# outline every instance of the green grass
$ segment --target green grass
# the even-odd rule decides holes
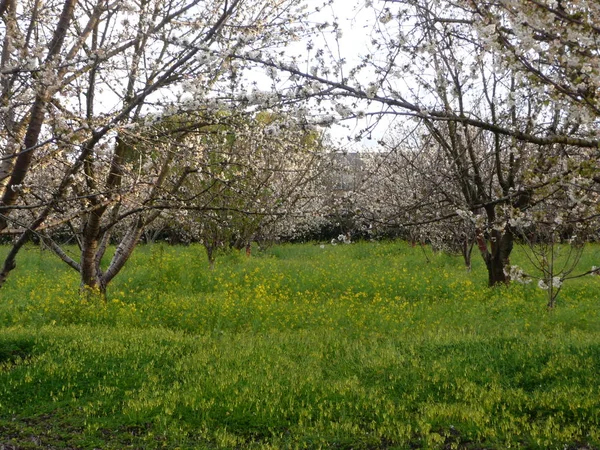
[[[77,274],[62,266],[49,254],[32,247],[20,256],[19,266],[0,293],[0,444],[20,448],[213,448],[472,449],[537,448],[600,449],[600,338],[599,277],[586,277],[566,283],[556,310],[548,313],[544,293],[533,284],[488,290],[482,262],[476,260],[471,274],[462,269],[459,257],[432,254],[428,264],[421,251],[402,243],[360,243],[347,246],[285,245],[248,258],[236,252],[222,257],[211,272],[200,247],[143,246],[110,288],[108,303],[79,296]],[[599,247],[589,247],[582,266],[598,265]],[[522,255],[517,251],[513,259],[518,264]]]

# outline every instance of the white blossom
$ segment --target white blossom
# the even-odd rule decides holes
[[[338,103],[334,106],[336,111],[342,118],[346,118],[348,117],[352,114],[352,110],[345,105],[341,104],[342,103]]]
[[[388,10],[386,10],[379,18],[379,22],[383,24],[386,24],[390,22],[393,18],[393,17],[392,13]]]
[[[378,86],[374,83],[370,83],[368,87],[367,88],[366,93],[367,97],[371,99],[375,97],[377,93],[378,89]]]
[[[532,280],[525,274],[521,268],[515,265],[511,265],[508,269],[504,269],[504,274],[508,277],[513,281],[523,284],[529,284]]]

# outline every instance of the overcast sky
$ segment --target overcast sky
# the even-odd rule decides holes
[[[322,36],[328,40],[328,47],[335,53],[339,51],[339,55],[347,60],[346,69],[348,70],[360,62],[360,57],[370,52],[370,42],[376,18],[374,9],[366,6],[366,0],[333,0],[333,4],[322,9],[320,13],[314,16],[315,22],[326,22],[331,23],[335,20],[339,25],[340,32],[335,39],[332,27]],[[352,136],[368,125],[368,119],[360,120],[350,119],[339,125],[332,126],[330,132],[335,141],[348,145],[347,137]],[[378,139],[384,134],[385,125],[379,127],[370,139],[363,139],[358,146],[375,147]],[[312,8],[322,4],[323,0],[308,0]]]

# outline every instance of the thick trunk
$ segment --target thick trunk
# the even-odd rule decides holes
[[[144,223],[141,218],[135,222],[116,248],[114,256],[105,271],[101,270],[100,263],[107,246],[100,245],[101,239],[97,238],[84,239],[84,243],[80,265],[81,281],[81,287],[89,292],[98,292],[104,299],[106,296],[106,291],[108,286],[112,280],[120,271],[131,256],[142,234]]]
[[[25,151],[21,151],[16,158],[12,168],[11,175],[5,188],[0,203],[3,206],[9,207],[15,204],[20,194],[20,187],[23,182],[28,171],[34,154],[33,149],[37,143],[38,138],[41,131],[45,116],[45,108],[47,99],[38,95],[31,110],[31,118],[24,142]],[[5,229],[9,226],[9,222],[4,215],[0,219],[0,231]],[[6,216],[12,211],[8,208],[6,208]]]
[[[511,232],[507,230],[503,232],[493,230],[491,236],[491,244],[489,250],[486,241],[484,237],[480,232],[477,236],[477,243],[487,268],[488,274],[488,283],[490,287],[506,284],[510,283],[510,278],[506,275],[505,270],[510,264],[510,256],[513,246],[513,236]]]
[[[124,266],[132,254],[140,239],[145,228],[159,217],[159,211],[154,212],[147,217],[140,216],[132,223],[131,227],[118,245],[114,255],[107,269],[103,273],[100,264],[108,245],[111,231],[110,227],[103,231],[101,225],[101,221],[107,210],[107,205],[99,208],[91,213],[87,220],[82,239],[81,276],[81,286],[97,291],[105,297],[108,285]],[[120,187],[123,173],[122,165],[128,146],[124,140],[118,140],[116,150],[111,163],[111,169],[106,183],[109,190],[116,190]],[[170,152],[164,162],[156,182],[149,195],[149,199],[156,199],[169,173],[170,165],[174,158],[174,152]],[[110,220],[116,222],[120,211],[120,207],[118,203],[113,210]],[[191,171],[186,171],[182,176],[179,183],[174,186],[173,191],[177,190]]]
[[[83,247],[80,264],[81,286],[93,290],[99,289],[99,275],[96,267],[95,260],[97,245],[97,241],[92,241]]]
[[[99,287],[98,282],[99,276],[97,262],[97,253],[100,240],[100,216],[95,211],[90,214],[83,231],[80,267],[81,281],[82,287],[86,287],[91,289],[95,289]]]
[[[490,287],[497,286],[503,284],[508,284],[510,280],[508,278],[504,272],[504,263],[496,258],[490,258],[489,261],[486,261],[486,265],[488,272],[488,284]]]

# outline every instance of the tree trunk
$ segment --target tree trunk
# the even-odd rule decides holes
[[[131,256],[141,237],[144,229],[145,223],[140,216],[128,231],[117,247],[114,255],[108,267],[104,273],[100,278],[100,291],[105,293],[107,286],[112,280],[122,269]]]
[[[466,270],[470,272],[472,267],[471,258],[474,242],[467,237],[466,236],[461,244],[461,251],[463,258]]]
[[[18,244],[15,244],[6,258],[1,272],[0,273],[0,287],[2,287],[6,281],[10,272],[16,268],[16,255],[19,250],[21,246],[18,246]]]
[[[31,223],[29,228],[24,231],[19,238],[13,245],[10,252],[5,258],[4,265],[0,274],[0,288],[3,286],[11,271],[16,268],[16,257],[21,248],[29,241],[35,229],[39,227],[45,219],[50,210],[48,208],[35,220]]]
[[[83,233],[81,254],[80,267],[81,283],[82,287],[86,287],[93,290],[99,287],[99,282],[100,275],[96,264],[97,258],[97,252],[100,241],[100,218],[105,209],[102,209],[99,215],[95,210],[90,214],[84,228]]]
[[[215,247],[211,245],[207,245],[206,242],[204,246],[205,248],[207,253],[207,257],[209,262],[209,267],[211,270],[214,269],[215,261],[216,257],[215,256]]]
[[[510,283],[510,278],[505,274],[505,269],[509,266],[510,262],[509,258],[513,248],[514,240],[512,232],[508,230],[501,232],[493,229],[490,240],[491,244],[489,250],[485,238],[480,231],[477,235],[477,243],[487,268],[488,274],[488,285],[491,287]]]
[[[503,284],[508,284],[510,280],[508,278],[504,272],[504,263],[497,258],[491,257],[486,261],[486,265],[488,272],[488,286],[492,287]]]

